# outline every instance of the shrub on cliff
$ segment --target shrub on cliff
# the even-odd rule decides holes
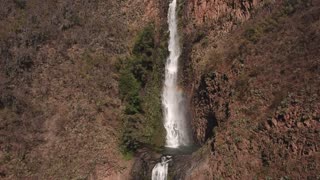
[[[141,111],[140,102],[139,91],[141,87],[140,84],[131,72],[125,71],[126,72],[122,72],[120,78],[119,83],[119,87],[121,95],[121,96],[127,103],[125,113],[128,114],[133,114],[137,113]]]
[[[246,30],[244,35],[246,39],[254,43],[257,43],[260,38],[262,31],[261,33],[261,28],[257,27],[254,27],[250,28]]]
[[[155,30],[153,26],[149,25],[143,29],[143,30],[138,36],[132,50],[132,55],[124,59],[119,65],[120,74],[119,83],[119,88],[122,100],[125,102],[125,107],[123,119],[123,127],[120,147],[125,156],[128,152],[133,152],[142,146],[142,145],[157,148],[163,146],[164,132],[162,122],[161,97],[162,77],[164,65],[164,60],[166,56],[165,46],[156,47],[154,37]]]
[[[153,34],[154,29],[152,25],[149,25],[139,34],[135,44],[133,48],[133,54],[137,56],[139,56],[143,54],[147,55],[149,57],[151,56],[154,50],[154,32]]]

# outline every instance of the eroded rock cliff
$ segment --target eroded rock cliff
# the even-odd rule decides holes
[[[228,179],[273,178],[314,179],[318,178],[317,173],[320,167],[319,142],[319,84],[319,29],[319,2],[313,1],[206,1],[187,1],[181,11],[183,21],[181,28],[184,32],[184,46],[183,64],[186,89],[189,89],[191,107],[193,114],[192,123],[195,137],[200,144],[204,144],[201,149],[194,153],[192,162],[185,176],[180,174],[176,176],[188,179]]]
[[[129,118],[132,127],[140,130],[138,136],[144,138],[134,156],[120,152],[121,137],[125,127],[123,122],[126,103],[119,94],[119,61],[134,56],[139,60],[140,56],[156,56],[160,46],[164,46],[167,6],[169,2],[157,0],[76,1],[4,0],[0,7],[0,144],[0,179],[136,179],[149,177],[152,168],[159,156],[149,142],[155,140],[154,131],[139,120],[149,120],[140,114]],[[191,122],[194,138],[201,147],[190,156],[176,156],[170,166],[169,178],[196,179],[318,179],[320,171],[319,138],[320,54],[320,3],[316,0],[299,1],[295,0],[179,0],[179,28],[183,50],[181,60],[181,83],[189,99]],[[139,52],[135,54],[134,47],[144,29],[152,22],[152,38],[151,50],[142,46],[137,48]],[[134,94],[150,100],[157,95],[143,89]],[[143,106],[150,117],[156,117],[152,110],[159,107],[146,102]],[[142,79],[161,81],[158,76],[144,77]],[[136,73],[143,74],[145,69],[138,64]],[[152,88],[160,85],[142,82]]]

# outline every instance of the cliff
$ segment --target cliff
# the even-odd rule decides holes
[[[194,38],[184,38],[184,51],[183,64],[186,89],[190,89],[190,104],[193,114],[192,125],[195,139],[203,145],[201,149],[194,153],[192,162],[187,169],[184,179],[274,179],[314,179],[318,178],[319,162],[319,117],[320,113],[319,108],[319,46],[319,2],[313,1],[258,1],[200,1],[187,1],[181,11],[183,21],[181,28],[185,36]]]
[[[158,159],[163,148],[164,133],[161,124],[161,91],[167,43],[167,26],[166,22],[168,1],[154,0],[64,1],[34,0],[3,0],[0,9],[0,179],[141,179],[150,177],[151,169]],[[190,155],[175,156],[169,168],[169,179],[318,179],[320,169],[320,131],[320,78],[320,3],[316,0],[301,1],[297,0],[179,0],[178,12],[182,51],[180,62],[180,84],[188,99],[194,140],[201,147]]]

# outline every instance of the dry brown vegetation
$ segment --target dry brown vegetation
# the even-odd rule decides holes
[[[118,74],[114,66],[118,58],[130,53],[131,46],[137,32],[143,27],[145,23],[142,19],[144,7],[151,4],[144,4],[140,1],[133,2],[117,1],[77,1],[3,0],[0,7],[0,138],[0,179],[80,179],[114,177],[112,175],[122,173],[125,177],[130,168],[131,161],[125,161],[118,149],[121,125],[121,117],[123,106],[118,93]],[[136,8],[130,9],[124,8],[131,5]]]
[[[42,0],[3,0],[0,9],[0,179],[108,179],[148,176],[158,154],[142,148],[152,145],[161,146],[164,139],[156,134],[161,114],[159,100],[161,58],[151,69],[150,60],[141,56],[159,55],[165,56],[164,29],[167,1],[130,1],[117,0],[113,1],[91,0],[78,1]],[[196,179],[319,179],[320,164],[319,145],[320,49],[320,3],[316,0],[247,1],[219,0],[213,1],[199,0],[181,1],[179,3],[179,27],[182,33],[183,48],[181,77],[190,98],[194,136],[202,147],[191,156],[181,156],[176,159],[170,178],[179,177]],[[121,78],[119,58],[126,60],[130,59],[135,63],[127,68],[137,81],[124,89],[122,94],[134,92],[133,104],[119,94],[118,82]],[[121,154],[119,146],[122,137],[133,137],[140,147],[132,149],[139,151],[133,174],[129,174],[133,165],[132,154]],[[139,42],[139,33],[151,20],[154,25],[154,34],[146,40],[152,39],[152,44]],[[130,128],[125,129],[124,116],[127,109]],[[125,85],[132,80],[131,76],[123,81]],[[142,101],[138,108],[135,103],[138,98]],[[138,50],[140,46],[148,51]],[[137,134],[131,132],[138,129]]]
[[[320,33],[319,28],[320,6],[319,2],[312,1],[283,1],[275,4],[269,4],[251,12],[251,19],[244,23],[231,28],[229,33],[217,35],[219,30],[206,27],[206,23],[200,28],[205,29],[206,35],[189,49],[191,56],[188,67],[190,72],[198,78],[192,79],[194,90],[192,105],[194,110],[193,128],[195,132],[208,128],[203,118],[208,114],[214,114],[218,125],[214,129],[214,136],[207,141],[202,149],[207,151],[207,157],[195,153],[194,158],[194,164],[199,163],[198,169],[190,169],[191,177],[201,179],[221,178],[242,179],[246,178],[267,179],[319,179],[320,162],[319,145],[320,111],[319,96],[320,78],[320,53]],[[206,79],[213,73],[217,74],[210,80]],[[229,85],[226,85],[223,76],[227,77]],[[223,116],[230,111],[230,116]],[[206,84],[201,84],[205,78]],[[203,98],[203,93],[208,94]],[[202,143],[203,139],[197,139]],[[210,118],[205,121],[212,121]]]

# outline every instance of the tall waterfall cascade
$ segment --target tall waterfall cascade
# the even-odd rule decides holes
[[[179,42],[178,30],[177,25],[177,14],[176,10],[177,4],[177,0],[173,0],[169,5],[168,15],[169,35],[169,43],[168,48],[169,52],[169,56],[166,61],[165,74],[165,80],[163,90],[162,99],[162,103],[164,114],[164,126],[166,130],[166,147],[171,148],[177,148],[190,145],[191,142],[190,139],[187,126],[186,117],[185,99],[182,91],[178,87],[178,62],[181,52]],[[168,162],[172,160],[170,156],[163,156],[160,162],[156,164],[152,171],[152,180],[167,180],[168,168]]]
[[[162,103],[164,111],[164,126],[166,130],[166,147],[171,148],[177,148],[180,146],[186,146],[190,144],[190,139],[188,133],[186,118],[185,97],[184,99],[183,93],[178,87],[177,83],[178,73],[178,62],[181,52],[180,48],[178,31],[177,24],[177,11],[176,13],[177,0],[172,0],[169,6],[168,16],[169,32],[170,32],[168,49],[169,51],[169,57],[167,58],[165,70],[165,79],[162,97]]]

